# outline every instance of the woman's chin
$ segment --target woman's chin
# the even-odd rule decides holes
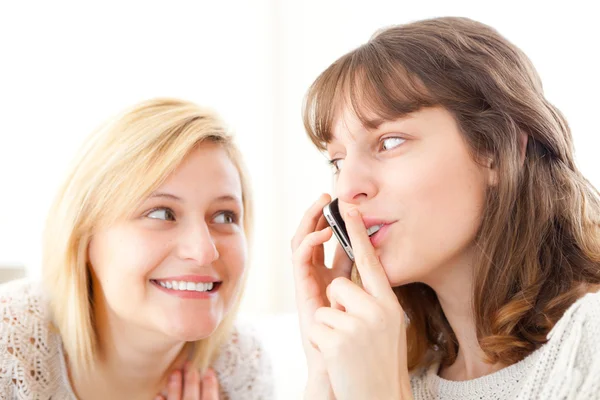
[[[162,328],[164,333],[168,336],[178,341],[184,341],[189,342],[204,339],[212,335],[217,328],[220,322],[215,319],[211,318],[200,319],[202,318],[196,318],[194,319],[187,319],[183,321],[173,321],[166,327]]]
[[[419,271],[415,271],[410,268],[410,266],[405,263],[399,264],[396,260],[387,262],[384,258],[380,259],[387,277],[390,283],[391,287],[397,287],[406,285],[420,281],[419,276]]]
[[[164,332],[169,336],[178,341],[191,342],[201,340],[206,338],[213,334],[217,326],[204,326],[198,327],[198,326],[186,328],[180,327],[175,330],[168,332]]]

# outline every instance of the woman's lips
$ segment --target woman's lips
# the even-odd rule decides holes
[[[387,223],[382,226],[377,232],[370,237],[371,244],[376,248],[379,247],[387,235],[388,231],[389,233],[390,227],[396,222],[390,222],[392,223]]]

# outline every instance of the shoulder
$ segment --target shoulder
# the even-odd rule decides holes
[[[10,281],[0,284],[0,298],[5,299],[13,298],[17,299],[27,297],[31,295],[41,294],[41,286],[39,283],[27,278],[23,278]]]
[[[40,284],[25,279],[21,279],[0,285],[0,394],[13,390],[26,390],[35,393],[44,392],[42,386],[51,383],[59,365],[60,343],[59,336],[51,329],[46,298]],[[19,382],[18,388],[12,383]]]
[[[577,393],[597,393],[600,389],[600,339],[600,292],[593,292],[585,295],[569,307],[562,317],[548,334],[548,342],[542,347],[544,370],[549,379],[548,386],[560,385],[564,387],[577,388]]]
[[[427,398],[426,394],[431,384],[430,379],[436,376],[440,366],[440,361],[433,352],[426,355],[426,361],[419,366],[410,371],[410,381],[411,389],[415,398]]]
[[[273,397],[272,369],[270,360],[255,329],[248,323],[237,322],[234,327],[228,339],[222,346],[217,359],[214,364],[214,368],[219,380],[221,388],[230,399],[269,399]]]
[[[592,335],[600,333],[600,291],[587,293],[570,306],[553,328],[548,335],[549,342],[556,339],[562,339],[567,336],[586,337],[594,337]],[[595,342],[594,345],[600,345],[600,342]]]
[[[40,284],[26,279],[21,279],[9,282],[0,285],[0,316],[2,320],[2,326],[6,330],[26,332],[39,322],[47,323],[49,321],[48,314],[48,303],[43,290]]]

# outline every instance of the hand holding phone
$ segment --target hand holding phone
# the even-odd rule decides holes
[[[336,249],[330,269],[325,263],[325,257],[323,244],[330,240],[333,234],[323,214],[323,208],[333,199],[328,195],[322,195],[305,213],[292,240],[292,257],[296,298],[302,341],[307,360],[308,374],[310,383],[306,389],[309,398],[318,397],[331,392],[331,388],[324,358],[309,340],[309,333],[316,323],[315,314],[320,308],[333,307],[327,296],[327,289],[334,280],[343,277],[350,280],[353,262],[344,253],[341,247]]]

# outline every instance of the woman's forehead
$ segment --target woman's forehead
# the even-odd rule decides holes
[[[330,142],[348,140],[357,140],[362,136],[381,130],[392,124],[396,124],[414,118],[418,111],[394,117],[385,118],[372,111],[366,112],[359,116],[351,107],[343,107],[340,112],[336,114],[333,120],[331,132],[331,138]]]

